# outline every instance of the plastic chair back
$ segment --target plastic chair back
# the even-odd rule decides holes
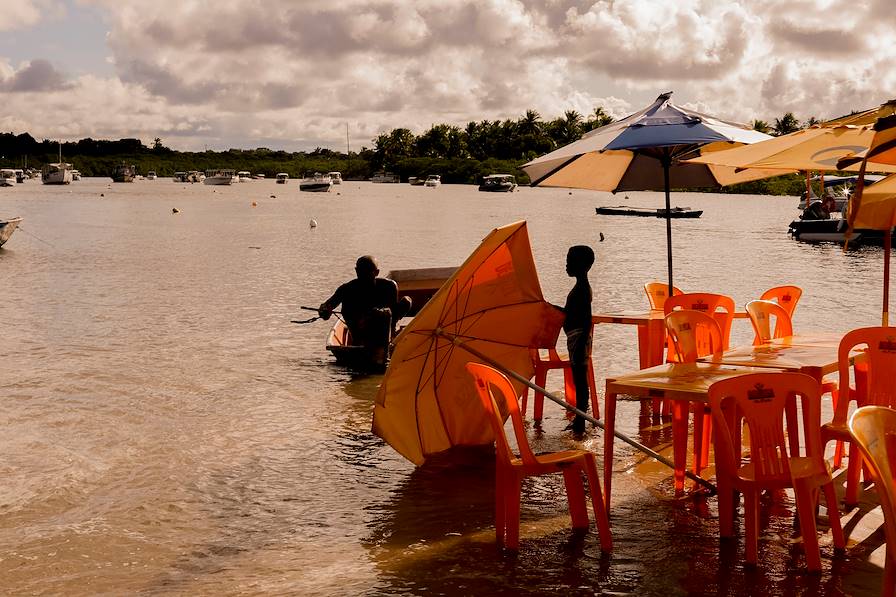
[[[668,297],[668,283],[662,282],[651,282],[645,283],[644,288],[647,295],[651,310],[663,310],[665,301]],[[683,294],[681,290],[673,286],[673,296],[677,296]]]
[[[771,288],[760,295],[760,300],[766,300],[775,302],[787,311],[788,315],[792,318],[796,307],[802,293],[801,287],[789,285],[785,285]]]
[[[841,340],[838,351],[840,380],[849,380],[849,354],[858,347],[865,347],[864,361],[856,364],[856,393],[858,406],[868,406],[872,405],[896,408],[896,332],[896,327],[866,327],[850,331]],[[834,420],[846,422],[848,405],[840,406],[847,400],[840,400],[837,405],[840,412],[835,412]]]
[[[512,450],[504,429],[504,423],[507,417],[511,419],[520,458],[525,465],[536,465],[536,459],[529,445],[513,386],[503,374],[489,366],[470,362],[466,367],[474,378],[480,401],[490,422],[495,437],[497,457],[505,465],[509,465],[517,459]]]
[[[722,332],[715,318],[699,311],[683,310],[678,310],[670,313],[665,317],[665,325],[675,349],[678,362],[686,363],[695,362],[698,358],[710,355],[720,356],[723,350]]]
[[[858,409],[850,418],[849,429],[864,458],[871,477],[874,483],[884,516],[884,526],[887,545],[884,581],[882,594],[892,596],[896,591],[896,409],[878,406],[869,406]]]
[[[755,334],[754,344],[762,344],[774,338],[779,338],[793,335],[792,322],[790,316],[784,308],[777,303],[766,300],[754,300],[746,304],[746,310],[750,318]],[[772,319],[774,319],[774,327],[772,327]]]
[[[725,295],[710,293],[685,293],[668,298],[663,307],[666,316],[673,311],[682,309],[702,312],[715,318],[722,333],[723,346],[726,351],[729,347],[729,340],[735,305],[734,300]],[[677,360],[674,346],[670,340],[668,347],[667,362],[673,362]]]

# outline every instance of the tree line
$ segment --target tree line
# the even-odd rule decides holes
[[[316,172],[340,171],[345,179],[365,180],[378,171],[392,171],[403,178],[439,173],[445,183],[478,183],[484,175],[499,172],[515,174],[522,185],[530,182],[520,166],[528,161],[581,138],[585,133],[615,121],[599,105],[587,117],[572,109],[555,119],[545,120],[536,110],[528,110],[517,119],[471,121],[464,127],[448,124],[435,124],[417,136],[409,128],[396,128],[373,139],[371,146],[349,154],[320,147],[310,152],[289,152],[265,148],[194,152],[170,150],[159,137],[148,147],[140,139],[98,140],[87,138],[72,142],[38,141],[29,134],[0,133],[0,167],[40,167],[45,163],[58,161],[61,149],[62,159],[86,176],[109,176],[115,166],[123,162],[135,165],[141,175],[153,170],[160,176],[172,176],[175,172],[221,168],[244,170],[270,177],[284,171],[293,178]],[[725,192],[768,194],[799,194],[805,187],[804,179],[796,174],[725,188]],[[789,112],[771,122],[756,120],[752,123],[754,129],[774,135],[786,134],[817,123],[817,119],[811,118],[802,123]]]

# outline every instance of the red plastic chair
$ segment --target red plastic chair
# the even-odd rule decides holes
[[[815,509],[821,489],[825,495],[835,547],[843,549],[845,545],[830,468],[825,460],[820,434],[820,387],[816,380],[804,374],[786,372],[749,374],[720,381],[710,386],[709,395],[715,429],[715,452],[718,494],[720,536],[733,536],[734,492],[739,490],[744,496],[746,543],[746,562],[756,564],[758,559],[759,497],[761,491],[790,488],[794,491],[800,527],[808,569],[817,571],[822,569],[816,527]],[[745,422],[748,430],[750,461],[741,466],[740,432]],[[797,416],[797,405],[801,408],[801,416]],[[802,436],[806,445],[799,445]]]
[[[568,450],[536,455],[530,448],[512,385],[504,375],[492,367],[472,362],[465,366],[474,379],[477,391],[494,433],[496,445],[496,540],[509,549],[518,549],[521,488],[522,481],[525,477],[556,473],[563,473],[573,528],[588,528],[589,522],[581,473],[586,476],[602,551],[611,552],[612,538],[599,480],[595,454],[586,450]],[[514,454],[505,434],[503,411],[511,418],[519,455]]]
[[[666,299],[668,298],[669,283],[659,282],[644,283],[644,287],[651,309],[654,310],[662,310]],[[673,286],[673,296],[677,296],[683,294],[679,288]]]
[[[564,379],[564,393],[567,403],[576,406],[576,395],[570,362],[566,356],[561,356],[555,348],[543,349],[530,348],[530,355],[535,371],[534,384],[546,389],[548,371],[558,369],[563,371]],[[597,392],[592,360],[589,353],[587,363],[592,414],[596,419],[600,418]],[[544,394],[534,390],[533,409],[533,417],[535,421],[541,421],[543,417]],[[527,409],[529,387],[526,386],[522,399],[520,411],[524,417]],[[542,357],[541,350],[547,350],[547,358]]]
[[[755,333],[754,345],[758,345],[769,341],[769,340],[793,335],[792,319],[786,309],[775,302],[767,300],[755,300],[747,303],[746,309]],[[771,326],[774,319],[774,327]]]
[[[796,307],[802,293],[801,287],[789,285],[785,285],[772,288],[766,291],[760,296],[760,300],[773,301],[786,310],[788,315],[792,318]]]
[[[851,443],[852,437],[849,432],[848,423],[850,404],[855,402],[856,406],[880,406],[896,408],[896,327],[866,327],[850,331],[841,340],[838,351],[839,371],[841,383],[846,389],[849,377],[849,355],[855,348],[866,347],[864,359],[854,366],[856,386],[854,391],[841,391],[836,403],[832,421],[822,426],[821,433],[824,443],[834,441]],[[858,503],[859,479],[861,472],[861,459],[852,457],[853,452],[850,448],[844,503],[850,507]],[[835,464],[839,464],[839,458],[842,450],[839,445],[835,455]]]
[[[884,516],[884,527],[887,545],[883,586],[881,594],[884,597],[896,597],[896,410],[890,408],[877,406],[867,406],[857,410],[849,420],[849,428],[855,443],[864,458],[870,476],[874,483]]]
[[[723,344],[721,330],[715,318],[699,311],[677,310],[668,314],[665,318],[666,329],[674,346],[681,363],[694,363],[699,358],[710,355],[721,356]],[[693,472],[698,475],[708,462],[709,445],[711,433],[711,422],[710,411],[704,403],[694,403],[692,407],[694,418]],[[688,438],[673,437],[673,441],[682,447]]]

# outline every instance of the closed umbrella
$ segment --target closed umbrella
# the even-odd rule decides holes
[[[758,171],[736,172],[733,167],[684,163],[685,159],[697,156],[704,152],[715,152],[733,145],[754,143],[771,137],[744,125],[726,121],[674,105],[670,100],[672,93],[668,92],[659,96],[653,104],[634,114],[588,133],[579,140],[529,162],[521,167],[530,177],[533,186],[566,187],[606,191],[661,190],[665,192],[668,278],[670,290],[673,285],[670,204],[670,188],[717,187],[781,174],[775,171],[767,172]]]

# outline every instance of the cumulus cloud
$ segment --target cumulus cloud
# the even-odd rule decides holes
[[[24,108],[6,119],[33,120],[35,133],[46,135],[47,113],[64,90],[68,103],[87,101],[82,129],[96,136],[175,136],[182,147],[270,145],[290,148],[343,147],[346,122],[351,126],[354,147],[369,143],[376,134],[403,125],[419,133],[434,123],[464,124],[470,120],[516,118],[530,108],[551,119],[571,108],[588,115],[597,105],[619,118],[652,101],[659,92],[675,89],[675,101],[730,120],[772,119],[792,110],[799,118],[836,116],[887,100],[896,86],[896,70],[887,62],[896,38],[891,0],[756,0],[747,4],[724,0],[626,0],[347,0],[325,3],[314,0],[267,0],[263,4],[232,0],[134,0],[81,0],[103,13],[114,76],[68,79],[41,59],[15,69],[0,58],[0,88]],[[14,0],[15,5],[38,16],[50,0]],[[118,118],[114,111],[118,105],[139,117]]]
[[[42,20],[63,18],[66,13],[64,5],[56,0],[4,0],[2,7],[2,19],[0,19],[0,31],[11,31],[30,27]]]

